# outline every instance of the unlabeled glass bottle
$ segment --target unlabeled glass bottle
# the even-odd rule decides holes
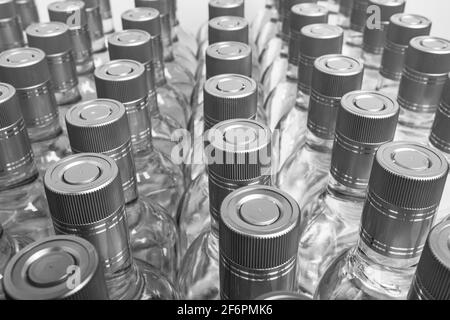
[[[386,42],[386,38],[391,17],[395,14],[404,12],[406,1],[404,0],[369,0],[367,12],[367,22],[365,25],[363,36],[362,57],[365,63],[365,74],[363,86],[363,90],[374,90],[377,84],[379,72],[382,61],[383,52]]]
[[[267,46],[260,58],[261,64],[261,81],[266,97],[270,96],[279,83],[287,79],[294,78],[296,81],[298,72],[299,54],[302,47],[300,38],[302,28],[309,25],[328,22],[328,12],[325,8],[313,3],[301,3],[288,8],[290,8],[289,18],[284,17],[283,24],[283,30],[281,36],[272,39]],[[285,0],[284,5],[288,3],[293,0]],[[284,10],[288,10],[287,6]]]
[[[178,277],[181,295],[186,299],[206,299],[211,300],[220,298],[219,282],[219,218],[222,202],[231,192],[246,186],[271,184],[270,167],[270,146],[271,134],[269,129],[255,121],[245,120],[231,120],[222,122],[211,129],[208,134],[209,167],[209,182],[211,229],[203,231],[190,246],[182,262]]]
[[[174,51],[177,51],[186,48],[189,50],[189,54],[195,59],[198,51],[198,45],[196,39],[194,35],[187,31],[182,27],[178,18],[178,13],[177,0],[169,0],[170,9],[170,15],[172,27],[172,33],[173,33],[172,37],[173,41]]]
[[[250,33],[250,38],[252,42],[257,46],[258,40],[264,41],[260,38],[266,36],[262,34],[264,29],[265,29],[267,25],[271,24],[273,20],[278,20],[278,11],[276,7],[275,0],[265,0],[265,7],[257,13],[250,25],[251,32]],[[259,53],[259,48],[260,47],[256,46],[257,50],[258,55]],[[273,36],[277,35],[274,32]]]
[[[116,100],[124,104],[127,111],[127,116],[131,133],[132,146],[136,169],[138,190],[141,197],[146,197],[165,208],[173,218],[176,214],[176,210],[181,197],[184,191],[184,178],[181,169],[177,166],[167,157],[153,148],[147,81],[145,68],[141,63],[131,60],[114,60],[97,69],[95,73],[95,79],[99,98]]]
[[[163,299],[178,299],[178,293],[168,279],[157,271],[149,264],[141,260],[133,259],[130,245],[125,206],[125,202],[119,170],[114,160],[106,156],[98,154],[80,154],[70,156],[49,168],[44,179],[45,188],[56,233],[60,235],[73,235],[81,237],[93,244],[99,256],[106,279],[109,297],[113,300],[140,300]]]
[[[115,160],[120,170],[121,179],[125,198],[127,218],[130,236],[130,244],[133,256],[147,262],[174,281],[178,265],[178,230],[175,223],[166,210],[156,202],[139,197],[135,163],[133,158],[131,136],[125,106],[117,101],[104,99],[99,99],[79,104],[70,109],[66,117],[69,137],[73,153],[100,153],[108,156]]]
[[[104,32],[103,27],[103,23],[102,16],[100,11],[100,7],[99,0],[82,0],[85,4],[86,15],[87,15],[88,28],[91,40],[94,57],[94,63],[96,67],[100,66],[108,61],[108,55],[106,45],[106,41]]]
[[[159,12],[152,8],[136,8],[124,12],[122,16],[122,22],[124,30],[133,29],[138,29],[148,32],[151,36],[151,42],[153,57],[148,61],[152,61],[154,73],[158,104],[161,113],[168,116],[176,121],[183,128],[187,128],[192,112],[188,101],[185,96],[186,92],[183,80],[176,77],[177,71],[183,72],[183,69],[179,69],[179,64],[172,62],[165,62],[162,42],[161,37],[161,24]],[[192,81],[188,86],[191,93],[195,84],[193,78]],[[170,70],[175,71],[172,74]]]
[[[235,74],[224,74],[210,78],[205,85],[204,123],[204,131],[206,136],[210,129],[220,122],[228,120],[239,119],[244,119],[255,120],[257,112],[257,86],[255,81],[247,77]],[[197,237],[199,234],[210,226],[208,178],[207,166],[208,164],[207,152],[204,152],[204,135],[200,135],[194,142],[191,158],[191,176],[195,177],[187,188],[180,205],[177,219],[180,230],[180,236],[182,245],[184,252]]]
[[[353,0],[352,10],[350,16],[350,29],[345,29],[344,40],[343,54],[351,57],[360,58],[362,53],[363,33],[366,25],[367,19],[367,12],[368,4],[369,0]]]
[[[302,44],[300,48],[294,50],[297,54],[290,54],[290,70],[287,79],[278,86],[271,95],[267,102],[266,109],[268,116],[268,121],[272,130],[276,129],[276,138],[274,138],[273,152],[274,170],[279,170],[289,156],[293,153],[296,146],[304,144],[306,137],[309,103],[311,92],[311,84],[315,60],[323,55],[332,54],[340,54],[342,50],[343,36],[343,31],[340,27],[327,24],[310,24],[301,29],[298,44]],[[290,38],[294,38],[294,33],[293,31]]]
[[[94,246],[86,240],[73,236],[53,236],[27,246],[12,258],[5,271],[3,283],[7,298],[11,300],[70,300],[74,301],[89,300],[109,300],[108,293],[101,262]]]
[[[252,300],[261,295],[276,291],[294,291],[297,253],[300,228],[300,210],[295,200],[288,195],[272,187],[255,186],[243,188],[233,192],[224,199],[220,210],[219,233],[219,248],[220,295],[222,300]]]
[[[23,119],[15,89],[9,84],[0,83],[0,203],[0,224],[11,237],[26,237],[35,240],[51,235],[53,230],[43,189],[35,163],[24,119]]]
[[[38,168],[40,172],[45,172],[49,165],[70,154],[70,146],[67,138],[63,133],[59,120],[59,112],[54,93],[49,69],[45,53],[41,50],[36,48],[17,48],[0,53],[0,81],[8,83],[12,85],[16,88],[20,106],[32,144],[34,154],[36,157]]]
[[[450,69],[450,41],[445,39],[428,36],[420,36],[412,39],[406,53],[405,65],[402,76],[399,89],[398,99],[401,109],[400,117],[396,137],[396,141],[409,141],[427,143],[433,122]]]
[[[429,139],[429,143],[431,147],[440,150],[446,158],[450,162],[450,86],[450,76],[449,74],[447,81],[438,110],[436,111],[435,118],[431,133]],[[445,187],[439,210],[435,221],[438,223],[450,216],[450,178]]]
[[[255,20],[251,26],[251,33],[257,36],[253,38],[257,49],[258,57],[260,58],[269,41],[279,35],[281,31],[281,15],[279,10],[280,6],[281,0],[276,0],[274,1],[270,0],[266,0],[267,2],[265,12],[264,10],[265,18],[267,15],[267,22],[263,25],[257,26],[258,19],[258,15]],[[270,2],[273,2],[273,6],[271,10],[268,7]]]
[[[55,95],[56,101],[59,106],[60,125],[65,129],[65,122],[64,120],[65,114],[71,105],[78,102],[82,99],[78,85],[78,81],[73,53],[73,48],[68,26],[60,22],[49,22],[45,23],[33,24],[26,29],[29,46],[38,48],[45,52],[51,76],[52,83]]]
[[[36,5],[34,0],[14,0],[16,9],[17,12],[20,17],[22,28],[24,30],[29,26],[32,24],[40,22],[39,21],[39,17]]]
[[[331,156],[334,140],[337,117],[342,97],[352,91],[361,89],[363,78],[363,63],[357,59],[341,55],[324,55],[315,61],[311,88],[311,96],[307,120],[307,131],[297,144],[293,144],[293,152],[281,168],[276,181],[277,187],[291,195],[299,204],[301,208],[312,201],[325,187],[328,182],[328,176],[331,164]]]
[[[396,96],[398,95],[399,86],[405,60],[406,51],[411,40],[416,37],[429,35],[431,30],[432,22],[426,18],[420,15],[399,13],[392,16],[387,31],[385,47],[384,47],[380,70],[376,87],[376,90]]]
[[[353,4],[355,0],[339,0],[339,10],[337,20],[337,25],[338,25],[346,31],[350,29],[350,19],[353,7]]]
[[[365,199],[370,175],[376,151],[384,144],[393,140],[397,123],[399,110],[398,104],[392,99],[378,93],[362,91],[353,91],[342,98],[336,125],[336,136],[333,148],[329,184],[327,188],[316,200],[307,204],[302,212],[302,231],[300,241],[297,271],[297,283],[299,291],[309,296],[313,295],[322,276],[332,261],[345,250],[356,244],[358,237],[358,229]]]
[[[406,300],[416,268],[430,232],[448,174],[448,164],[444,157],[419,144],[399,142],[384,144],[377,153],[371,174],[367,197],[362,215],[358,243],[341,254],[329,267],[320,282],[315,298],[326,300]]]
[[[93,73],[95,68],[91,38],[88,29],[88,18],[86,12],[84,1],[72,0],[60,1],[52,3],[48,6],[48,10],[50,21],[54,21],[64,23],[68,25],[70,30],[77,73],[79,77],[79,89],[82,96],[85,100],[91,100],[96,98],[95,83],[94,84]]]
[[[3,51],[14,48],[17,48],[25,46],[25,41],[22,30],[21,25],[20,17],[16,9],[15,5],[14,0],[5,0],[0,2],[0,18],[1,22],[0,29],[0,53]]]
[[[99,0],[100,11],[102,18],[103,30],[105,35],[109,35],[115,31],[113,18],[111,8],[110,0]]]
[[[449,244],[450,234],[450,221],[446,221],[434,227],[429,235],[422,253],[413,282],[408,295],[408,300],[450,300],[450,248]]]

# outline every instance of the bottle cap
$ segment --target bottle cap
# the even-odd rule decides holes
[[[131,29],[136,29],[143,30],[149,33],[152,37],[161,36],[161,23],[160,14],[158,10],[151,8],[135,8],[125,11],[122,15],[122,24],[124,30]]]
[[[252,76],[252,51],[250,46],[244,43],[238,42],[219,42],[209,46],[206,51],[206,78],[208,79],[214,76],[227,73],[228,74],[238,74],[250,77]]]
[[[221,207],[219,232],[221,294],[223,299],[253,299],[271,290],[293,290],[295,268],[297,257],[300,229],[300,210],[296,201],[285,193],[272,187],[258,186],[253,186],[237,190],[225,198]]]
[[[88,21],[86,11],[86,6],[83,1],[73,0],[67,1],[59,1],[51,3],[48,7],[48,10],[50,21],[55,21],[64,23],[68,25],[70,29],[78,29],[82,28],[87,25]]]
[[[443,192],[449,169],[447,161],[440,152],[432,150],[419,144],[400,142],[394,142],[383,145],[377,153],[372,170],[366,204],[363,212],[361,232],[361,238],[364,243],[376,252],[384,256],[397,259],[410,259],[419,258],[424,247],[428,233],[431,229]]]
[[[427,239],[415,276],[409,297],[416,300],[415,296],[420,300],[450,300],[450,221],[446,221],[434,227]]]
[[[243,75],[233,74],[223,74],[211,78],[205,83],[204,90],[204,106],[205,132],[222,121],[234,119],[255,119],[257,111],[257,83],[252,79]]]
[[[39,16],[38,14],[36,5],[34,0],[15,0],[15,4],[16,10],[20,17],[23,28],[25,29],[30,25],[34,23],[38,23],[39,21]]]
[[[350,18],[353,6],[354,0],[340,0],[339,13],[343,15],[344,17],[349,18]]]
[[[346,94],[341,101],[341,107],[338,114],[338,119],[336,123],[336,135],[332,158],[332,164],[331,173],[334,179],[343,185],[347,187],[358,189],[366,189],[368,183],[373,162],[376,152],[380,146],[393,140],[395,133],[399,115],[399,107],[394,99],[377,92],[363,91],[356,91]]]
[[[93,245],[87,241],[77,237],[69,236],[53,236],[29,245],[19,252],[8,264],[4,274],[3,285],[8,298],[14,300],[108,300],[108,293],[103,271],[98,255]]]
[[[341,104],[341,100],[343,96],[352,91],[361,90],[364,72],[364,65],[361,60],[338,54],[332,54],[318,57],[314,64],[314,69],[312,77],[312,86],[309,109],[308,120],[308,129],[315,135],[323,139],[331,140],[334,139],[335,129],[338,112]]]
[[[392,16],[387,30],[385,47],[383,53],[382,63],[380,71],[381,75],[389,79],[396,81],[400,80],[404,64],[406,51],[411,40],[416,37],[419,36],[429,35],[432,24],[430,20],[422,16],[413,14],[399,13]]]
[[[13,0],[3,0],[1,1],[0,2],[0,19],[8,19],[13,18],[17,16],[17,13],[15,5]]]
[[[26,30],[29,45],[32,47],[38,48],[45,52],[47,56],[70,52],[73,48],[71,36],[70,35],[68,26],[66,24],[59,22],[48,22],[44,23],[38,23],[30,25]]]
[[[220,16],[209,21],[208,26],[209,40],[209,44],[213,44],[219,42],[231,41],[240,42],[247,44],[249,43],[249,27],[248,22],[244,18],[232,16]]]
[[[110,58],[112,60],[128,59],[140,62],[145,65],[153,61],[153,51],[150,33],[145,31],[136,29],[130,29],[128,30],[120,31],[115,33],[108,38],[108,46]]]
[[[441,151],[447,154],[450,154],[450,95],[450,73],[448,76],[446,85],[444,89],[441,101],[435,117],[434,123],[430,137],[430,141],[432,145]]]
[[[350,18],[350,26],[351,30],[363,33],[367,20],[367,10],[369,2],[369,0],[354,0],[354,1]]]
[[[316,0],[283,0],[281,3],[281,9],[279,13],[280,19],[282,23],[282,31],[281,36],[284,41],[288,41],[290,36],[291,26],[290,20],[292,13],[291,9],[295,6],[301,4],[312,4],[311,9],[306,9],[305,12],[307,15],[309,10],[316,11],[316,9],[314,9]],[[308,6],[304,8],[309,8]]]
[[[228,16],[245,17],[245,5],[244,0],[209,0],[209,20],[222,16]]]
[[[160,15],[164,16],[170,13],[170,5],[168,0],[135,0],[135,7],[137,8],[144,7],[151,8],[155,9],[159,11]]]

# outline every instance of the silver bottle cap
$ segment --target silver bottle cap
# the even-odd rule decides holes
[[[381,75],[391,80],[400,81],[405,60],[405,54],[411,40],[415,37],[429,35],[430,33],[432,24],[430,20],[422,16],[414,14],[399,13],[392,16],[387,30],[385,48],[384,46],[382,62],[380,71]]]
[[[252,76],[252,50],[250,46],[241,42],[219,42],[209,46],[206,51],[206,78],[209,79],[214,76],[227,73],[244,75],[250,77]]]
[[[135,7],[139,8],[140,7],[146,7],[153,8],[159,11],[160,15],[164,16],[170,13],[170,7],[169,0],[135,0]]]
[[[308,128],[313,134],[322,139],[332,140],[334,137],[337,117],[341,102],[342,97],[352,91],[361,90],[364,72],[364,65],[362,61],[351,57],[338,54],[332,54],[319,57],[314,64],[314,69],[312,77],[312,85],[308,118]]]
[[[449,169],[447,160],[441,153],[416,143],[394,142],[383,145],[377,153],[372,170],[367,199],[362,217],[361,236],[362,241],[373,250],[386,257],[398,259],[412,259],[419,258],[423,250],[427,236],[431,229],[443,192]]]
[[[205,129],[206,131],[222,121],[234,119],[255,119],[257,111],[257,94],[258,90],[256,82],[252,79],[243,75],[233,74],[223,74],[211,78],[205,83],[204,90],[204,107]]]
[[[262,301],[266,300],[269,301],[274,301],[281,300],[279,301],[286,300],[302,300],[307,301],[312,299],[298,293],[290,292],[276,291],[278,292],[272,292],[261,296],[255,299],[255,300]]]
[[[101,39],[104,39],[103,21],[101,16],[99,0],[83,0],[86,6],[86,13],[88,21],[88,27],[92,42],[93,41]]]
[[[361,91],[355,91],[347,94],[342,98],[336,126],[335,142],[333,150],[331,174],[335,180],[346,187],[358,189],[366,189],[370,177],[370,173],[375,155],[380,146],[393,140],[395,133],[399,115],[399,107],[394,99],[377,92]]]
[[[22,27],[25,29],[30,25],[34,23],[38,23],[39,21],[39,16],[38,14],[36,5],[34,0],[15,0],[15,2],[16,10],[19,15],[21,19]]]
[[[43,23],[39,23],[30,25],[26,30],[29,45],[32,47],[38,48],[45,52],[47,56],[56,55],[66,53],[71,51],[73,47],[72,42],[70,35],[68,26],[66,24],[59,22],[47,22]]]
[[[340,14],[347,18],[350,18],[353,6],[354,0],[340,0],[339,11]]]
[[[1,1],[0,2],[0,19],[8,19],[16,17],[18,13],[17,12],[15,5],[14,0],[3,0]]]
[[[337,26],[333,26],[328,24],[312,24],[302,28],[299,40],[300,46],[294,57],[290,51],[289,58],[290,62],[298,66],[298,88],[304,93],[309,94],[311,86],[312,75],[314,67],[314,61],[320,56],[328,54],[339,54],[342,52],[343,40],[343,29]]]
[[[136,8],[125,11],[122,15],[122,24],[124,30],[131,29],[136,29],[143,30],[149,33],[152,37],[161,36],[161,23],[160,14],[158,10],[151,8],[144,8]]]
[[[300,231],[300,210],[296,201],[285,193],[272,187],[254,186],[240,189],[229,195],[223,202],[220,214],[220,225],[219,229],[221,297],[226,300],[244,300],[253,299],[270,291],[283,290],[293,290],[295,281],[295,267],[297,256]]]
[[[438,107],[447,76],[450,71],[450,41],[445,39],[428,36],[421,36],[412,39],[406,53],[405,66],[400,84],[398,100],[401,107],[411,111],[420,112],[434,113]]]
[[[450,154],[450,95],[450,75],[449,73],[447,80],[446,86],[445,86],[440,104],[435,117],[434,123],[430,137],[430,141],[432,145],[446,154]]]
[[[413,300],[437,300],[439,301],[450,300],[450,221],[446,221],[436,226],[431,232],[426,242],[416,273],[409,295],[408,299]]]
[[[385,44],[387,31],[390,19],[392,15],[403,12],[406,4],[405,0],[369,0],[369,8],[373,7],[377,7],[378,9],[380,21],[373,22],[380,25],[376,27],[370,25],[370,20],[366,25],[364,30],[363,43],[363,51],[373,54],[382,54]],[[369,10],[368,15],[373,15],[373,10]]]
[[[23,47],[25,45],[20,18],[16,10],[15,5],[13,0],[2,0],[0,3],[0,18],[1,22],[0,33],[0,52],[13,48]]]
[[[29,245],[14,256],[7,266],[4,275],[3,283],[7,298],[14,300],[108,300],[108,293],[102,267],[97,253],[93,245],[81,238],[70,236],[54,236]]]
[[[145,31],[136,29],[131,29],[129,30],[119,31],[110,36],[108,40],[109,45],[108,46],[111,60],[128,59],[137,61],[143,64],[147,64],[153,61],[153,51],[150,33]]]
[[[282,9],[279,13],[282,24],[281,36],[284,41],[288,41],[290,36],[291,26],[290,20],[292,13],[291,9],[297,5],[306,3],[307,5],[304,12],[307,16],[309,11],[314,15],[314,12],[317,11],[316,6],[316,0],[283,0],[281,4]],[[311,4],[311,6],[308,5]]]
[[[245,17],[245,4],[244,0],[210,0],[208,5],[209,9],[209,20],[222,16],[228,16]]]
[[[103,19],[108,19],[112,17],[110,0],[99,0],[100,9]]]
[[[222,16],[210,20],[208,24],[208,34],[209,44],[213,44],[219,42],[231,41],[240,42],[247,44],[249,43],[249,27],[248,22],[244,18],[232,16]]]
[[[31,147],[24,120],[21,111],[18,99],[16,95],[16,90],[11,85],[4,83],[0,83],[0,180],[3,184],[3,178],[8,181],[8,188],[23,179],[22,175],[26,168],[34,168],[34,156]],[[0,189],[4,189],[5,186],[0,186]]]
[[[95,79],[98,97],[101,98],[113,99],[123,103],[130,103],[145,98],[148,94],[148,89],[145,68],[141,63],[131,60],[114,60],[100,67],[95,70]]]
[[[369,2],[369,0],[354,0],[354,1],[350,18],[350,26],[351,30],[363,33],[367,20],[367,10]]]
[[[50,19],[50,21],[55,21],[64,23],[68,25],[71,30],[78,29],[82,28],[86,26],[88,22],[86,11],[86,6],[83,1],[75,0],[70,0],[68,1],[59,1],[51,3],[48,7],[48,11]]]

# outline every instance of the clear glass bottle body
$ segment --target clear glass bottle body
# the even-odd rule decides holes
[[[400,80],[394,80],[387,78],[380,74],[379,73],[377,83],[376,90],[381,92],[392,96],[393,97],[397,97],[398,95],[400,84]]]
[[[261,81],[265,93],[268,94],[275,88],[278,83],[282,81],[286,75],[289,66],[288,57],[288,44],[284,41],[278,36],[270,40],[260,56],[260,69]]]
[[[273,38],[276,34],[278,30],[274,27],[276,23],[275,22],[279,19],[278,12],[275,7],[274,3],[267,3],[264,9],[259,11],[250,26],[251,30],[250,37],[253,43],[255,43],[258,54],[260,53],[265,46],[268,40],[267,39]],[[270,33],[271,37],[268,37],[268,33]],[[267,26],[270,24],[269,29]],[[273,2],[272,0],[268,2]]]
[[[376,89],[378,84],[379,76],[379,72],[381,64],[382,58],[382,54],[374,54],[363,51],[362,58],[365,64],[364,79],[363,83],[362,90],[367,90],[372,91]]]
[[[418,260],[417,258],[400,260],[387,257],[379,254],[370,249],[360,240],[359,245],[344,252],[332,263],[321,280],[314,298],[322,300],[406,300],[413,278]]]
[[[189,48],[189,55],[195,58],[198,50],[198,45],[194,35],[188,32],[182,27],[178,21],[177,20],[175,24],[173,27],[173,35],[174,47],[178,46],[178,44],[183,44],[185,48]]]
[[[350,29],[346,30],[344,30],[344,44],[342,52],[343,55],[346,55],[355,58],[360,58],[362,54],[363,34],[361,31],[357,31]]]
[[[415,112],[401,107],[399,121],[395,137],[395,141],[407,141],[425,144],[428,144],[428,140],[434,120],[435,114],[431,113]]]
[[[263,60],[265,55],[264,52],[269,50],[270,46],[269,43],[272,39],[276,38],[281,31],[281,23],[279,18],[278,13],[275,13],[269,21],[263,26],[261,28],[255,41],[257,50],[259,57],[259,62],[261,63],[262,73],[267,67],[267,62],[263,65]]]
[[[360,191],[359,195],[355,194],[352,195],[355,191],[343,186],[332,179],[326,192],[321,195],[316,201],[306,205],[302,213],[303,222],[302,225],[304,228],[301,234],[298,257],[297,270],[297,279],[298,291],[303,293],[311,297],[313,296],[322,276],[335,258],[345,250],[355,245],[358,239],[358,234],[365,197],[365,190]]]

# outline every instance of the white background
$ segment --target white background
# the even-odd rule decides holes
[[[450,0],[407,0],[407,5],[406,12],[421,14],[427,17],[433,21],[433,27],[432,34],[450,39]],[[207,20],[207,6],[208,0],[178,0],[179,16],[182,26],[187,30],[195,33],[199,26]],[[114,18],[115,18],[116,28],[120,28],[120,14],[128,8],[134,7],[134,0],[110,0],[112,5]],[[250,22],[258,11],[264,7],[265,0],[246,0],[246,14]],[[46,10],[47,5],[55,0],[35,0],[40,12],[41,20],[48,21],[48,16]]]

